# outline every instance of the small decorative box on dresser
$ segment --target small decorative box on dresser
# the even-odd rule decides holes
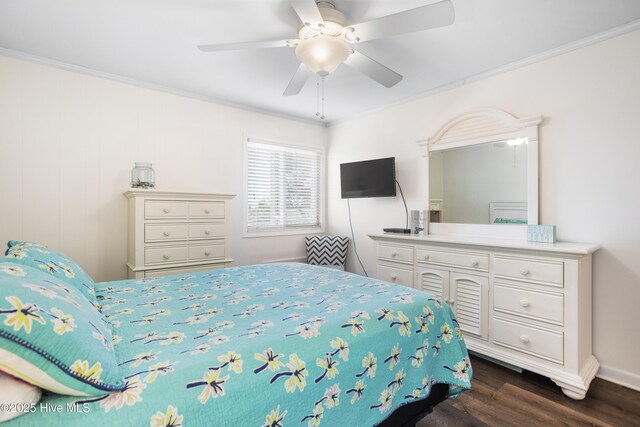
[[[129,200],[128,265],[129,278],[155,277],[227,267],[233,261],[230,257],[230,226],[229,201],[235,195],[198,193],[166,192],[151,190],[131,190],[124,194]]]
[[[592,253],[599,249],[596,245],[571,243],[535,244],[498,239],[463,238],[442,236],[405,236],[381,234],[369,236],[376,241],[377,257],[377,278],[430,292],[440,297],[453,308],[469,350],[547,376],[559,385],[567,396],[576,399],[583,399],[600,365],[592,353]]]

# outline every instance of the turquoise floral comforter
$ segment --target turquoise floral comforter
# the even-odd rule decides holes
[[[50,395],[41,402],[51,407],[64,406],[60,414],[42,410],[17,418],[6,425],[116,426],[321,426],[371,426],[382,421],[400,405],[427,397],[433,383],[449,383],[452,396],[470,387],[471,367],[459,327],[448,305],[428,293],[344,272],[300,264],[268,264],[233,268],[160,278],[101,283],[96,285],[96,294],[102,305],[104,315],[113,328],[115,348],[127,389],[102,397],[84,398]],[[66,405],[77,401],[77,412],[69,411]]]

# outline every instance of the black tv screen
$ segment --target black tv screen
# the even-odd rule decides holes
[[[344,163],[340,165],[341,180],[341,194],[343,199],[374,197],[391,197],[396,196],[395,171],[395,157],[348,163]]]

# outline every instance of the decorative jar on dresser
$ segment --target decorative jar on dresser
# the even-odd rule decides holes
[[[597,245],[571,243],[539,244],[499,239],[429,235],[423,236],[406,236],[386,234],[369,235],[376,242],[377,278],[430,292],[440,297],[452,307],[470,350],[503,362],[547,376],[559,385],[567,396],[576,399],[583,399],[599,367],[599,363],[592,353],[592,254],[599,249]]]
[[[129,278],[155,277],[227,267],[231,265],[230,240],[230,216],[229,201],[235,196],[230,194],[169,192],[136,189],[125,193],[129,203],[128,260],[127,265]]]

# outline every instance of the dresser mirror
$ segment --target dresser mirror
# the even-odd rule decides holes
[[[526,224],[538,224],[538,126],[542,120],[542,116],[520,119],[508,113],[493,109],[481,109],[457,117],[446,123],[431,137],[418,143],[423,149],[424,156],[428,158],[428,182],[429,234],[456,234],[519,238],[526,236]]]
[[[527,198],[527,149],[528,142],[526,138],[517,138],[504,141],[500,141],[435,151],[429,154],[429,192],[431,201],[438,205],[433,214],[432,222],[479,224],[527,224],[528,219]]]

